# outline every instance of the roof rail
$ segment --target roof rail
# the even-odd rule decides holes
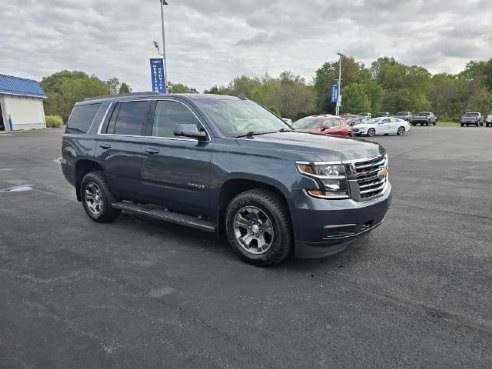
[[[147,91],[149,92],[137,92],[114,95],[97,96],[85,98],[83,101],[88,101],[101,99],[114,98],[130,96],[140,96],[157,95],[161,95],[161,93],[157,92]]]

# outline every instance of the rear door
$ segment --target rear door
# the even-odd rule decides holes
[[[377,133],[380,134],[388,134],[392,131],[390,131],[391,127],[391,118],[384,118],[378,123],[377,128]]]
[[[193,124],[200,130],[205,130],[204,126],[192,109],[183,102],[171,99],[164,99],[154,102],[153,113],[146,132],[147,136],[146,144],[141,148],[144,156],[142,171],[142,180],[145,193],[152,198],[152,202],[167,206],[174,210],[192,214],[209,214],[211,148],[213,144],[210,140],[210,134],[206,140],[199,140],[194,138],[174,137],[174,131],[176,124]]]
[[[145,139],[144,134],[145,128],[150,112],[151,101],[128,101],[124,102],[118,102],[112,110],[108,119],[103,126],[97,140],[98,157],[101,158],[104,170],[109,184],[116,197],[136,201],[145,201],[145,195],[141,183],[141,174],[140,170],[145,156],[142,149]]]
[[[389,117],[390,121],[388,124],[388,133],[392,134],[396,134],[399,126],[402,125],[401,122],[402,121],[398,118],[392,118],[394,117],[390,118]]]

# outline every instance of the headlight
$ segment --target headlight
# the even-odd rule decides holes
[[[337,199],[348,198],[348,187],[344,164],[321,164],[298,162],[297,167],[300,173],[316,179],[319,189],[307,189],[309,194],[316,197]]]

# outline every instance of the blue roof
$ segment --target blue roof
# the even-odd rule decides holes
[[[5,94],[23,96],[37,97],[44,98],[46,97],[40,85],[37,81],[11,76],[0,74],[0,94]]]

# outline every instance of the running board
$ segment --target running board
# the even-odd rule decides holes
[[[130,202],[116,202],[111,204],[113,208],[123,210],[130,213],[146,216],[176,224],[188,226],[197,229],[209,232],[215,232],[216,226],[214,222],[187,215],[177,213],[169,211],[163,208],[153,207],[137,204]]]

